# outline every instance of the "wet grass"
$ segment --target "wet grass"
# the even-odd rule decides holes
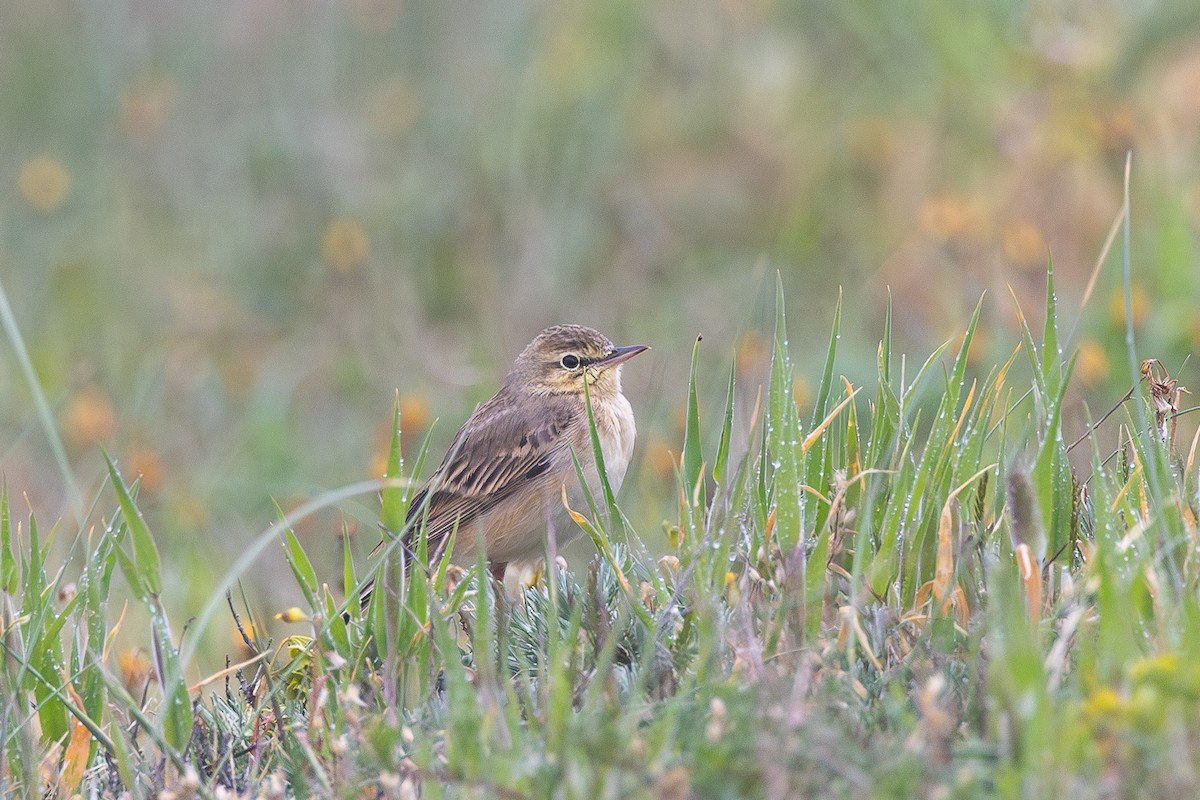
[[[834,313],[823,373],[809,413],[796,405],[781,292],[770,377],[748,419],[747,452],[731,452],[738,415],[735,380],[716,426],[701,425],[694,367],[677,476],[678,513],[667,527],[669,553],[650,553],[610,491],[569,514],[596,544],[596,556],[576,571],[556,561],[507,594],[485,578],[484,565],[429,564],[421,537],[408,572],[393,540],[376,563],[357,564],[348,546],[341,576],[316,567],[291,529],[306,509],[283,516],[262,540],[281,545],[304,603],[282,615],[304,631],[278,642],[262,639],[256,613],[215,586],[206,609],[187,622],[161,607],[162,564],[132,487],[110,461],[110,487],[92,503],[100,524],[75,538],[65,563],[48,563],[49,538],[33,519],[14,521],[4,498],[0,548],[3,630],[0,778],[7,793],[198,796],[577,797],[787,797],[791,796],[1112,797],[1184,796],[1200,789],[1197,704],[1200,682],[1195,443],[1176,441],[1174,386],[1158,365],[1146,364],[1131,398],[1069,452],[1060,421],[1074,357],[1059,350],[1060,316],[1050,272],[1043,329],[1023,327],[1011,359],[982,373],[968,364],[977,319],[914,372],[899,368],[891,348],[890,313],[884,323],[874,386],[855,386],[837,374],[840,308]],[[340,494],[379,496],[381,528],[400,532],[423,453],[405,466],[398,408],[385,480],[348,488]],[[227,655],[229,668],[190,685],[185,676],[216,608],[236,617],[245,652]],[[140,671],[116,659],[109,646],[129,603],[143,608],[149,624],[140,634],[150,661]],[[378,587],[364,607],[353,590],[370,580]]]

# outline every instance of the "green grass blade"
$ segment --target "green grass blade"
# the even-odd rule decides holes
[[[726,404],[722,422],[721,432],[716,459],[714,463],[713,476],[717,484],[725,487],[732,434],[734,410],[736,363],[731,363],[728,382]]]
[[[51,590],[45,569],[46,550],[41,545],[36,519],[30,515],[30,559],[25,573],[27,585],[22,604],[22,615],[29,620],[23,627],[26,644],[19,681],[28,689],[33,689],[43,741],[61,741],[69,730],[68,712],[59,699],[63,692],[60,676],[64,662],[62,646],[59,635],[66,620],[66,609],[56,613],[52,605]]]
[[[704,466],[697,394],[697,368],[699,347],[702,337],[697,336],[694,344],[691,362],[688,389],[688,400],[685,424],[685,432],[683,450],[683,477],[686,496],[691,500],[698,497],[699,501],[698,505],[704,506],[703,490],[701,486]]]
[[[0,589],[11,596],[16,596],[19,572],[15,553],[12,548],[11,525],[6,481],[0,484]]]
[[[155,542],[140,512],[121,478],[111,457],[105,451],[104,456],[112,483],[132,541],[132,557],[130,565],[136,573],[136,581],[148,595],[158,596],[162,590],[161,563]],[[147,596],[143,595],[142,599],[147,600]]]
[[[803,483],[822,492],[833,483],[832,450],[831,441],[837,431],[845,430],[840,427],[835,428],[831,426],[813,440],[807,452],[802,455],[804,460]],[[829,414],[837,347],[840,337],[842,303],[840,290],[835,309],[825,363],[813,410],[813,417],[810,427],[815,430]],[[805,530],[823,531],[830,508],[830,504],[819,498],[815,500],[816,512],[810,524],[804,519]]]
[[[767,453],[774,466],[771,485],[774,496],[776,517],[775,530],[779,546],[785,554],[801,543],[804,498],[800,487],[801,477],[800,431],[792,384],[792,372],[788,350],[782,278],[777,276],[775,340],[770,379]]]
[[[152,608],[152,639],[154,660],[163,696],[163,707],[161,713],[161,734],[165,742],[177,752],[182,753],[187,747],[190,740],[194,718],[192,704],[177,651],[173,642],[166,616],[161,607],[155,601]]]
[[[407,489],[398,485],[386,485],[380,490],[381,500],[380,522],[389,531],[397,535],[404,529],[405,523]],[[402,476],[403,462],[401,447],[401,413],[399,393],[397,392],[394,406],[392,432],[385,473],[386,479],[398,479]]]
[[[1063,381],[1059,339],[1057,301],[1054,285],[1053,264],[1052,258],[1048,258],[1047,265],[1046,303],[1042,347],[1041,371],[1045,379],[1047,391],[1051,396],[1059,394],[1060,385]]]
[[[284,527],[284,550],[285,556],[310,609],[317,610],[320,585],[315,569],[291,527]],[[280,519],[286,521],[286,516],[276,503],[276,508],[279,513]]]
[[[814,403],[812,419],[810,427],[814,428],[823,421],[828,413],[834,378],[834,369],[837,349],[837,345],[840,339],[840,328],[842,308],[842,294],[840,288],[835,306],[830,338],[820,382]]]
[[[111,738],[113,745],[112,752],[117,771],[123,785],[135,800],[140,800],[146,796],[145,790],[138,778],[139,773],[135,770],[133,754],[129,745],[123,733],[119,732]]]
[[[624,537],[628,537],[630,533],[630,527],[628,521],[616,502],[616,497],[608,477],[601,445],[592,406],[588,381],[584,381],[585,393],[585,405],[594,460],[608,514],[609,523],[614,532]],[[588,486],[581,475],[580,479],[586,495]],[[576,460],[576,467],[580,466]]]
[[[67,488],[72,507],[81,523],[85,517],[83,497],[71,468],[61,437],[55,424],[53,416],[12,310],[2,281],[0,281],[0,320],[16,353],[18,362],[29,386],[39,421],[47,438],[56,464]]]

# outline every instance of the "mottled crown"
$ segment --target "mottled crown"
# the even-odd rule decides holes
[[[614,348],[613,343],[601,333],[589,327],[571,324],[548,327],[531,341],[517,358],[517,363],[526,362],[551,362],[557,364],[564,354],[573,353],[581,359],[601,358],[612,352]]]
[[[508,386],[537,394],[583,393],[583,384],[589,365],[596,364],[598,368],[590,373],[594,382],[605,372],[611,377],[603,378],[603,386],[593,382],[597,394],[605,394],[612,390],[619,391],[619,369],[600,366],[615,350],[611,341],[594,329],[578,325],[559,325],[545,329],[535,337],[517,357],[506,381]]]

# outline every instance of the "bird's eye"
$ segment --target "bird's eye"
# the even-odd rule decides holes
[[[571,370],[578,368],[580,364],[579,358],[573,354],[567,354],[562,357],[560,362],[562,367],[566,369]]]

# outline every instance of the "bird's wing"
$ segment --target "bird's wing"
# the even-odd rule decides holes
[[[533,406],[526,403],[503,403],[499,396],[479,408],[456,435],[444,460],[429,480],[411,500],[408,512],[408,540],[412,539],[423,518],[427,520],[427,533],[431,551],[435,550],[456,526],[464,527],[549,470],[567,452],[567,430],[573,416],[569,402],[551,399]]]

